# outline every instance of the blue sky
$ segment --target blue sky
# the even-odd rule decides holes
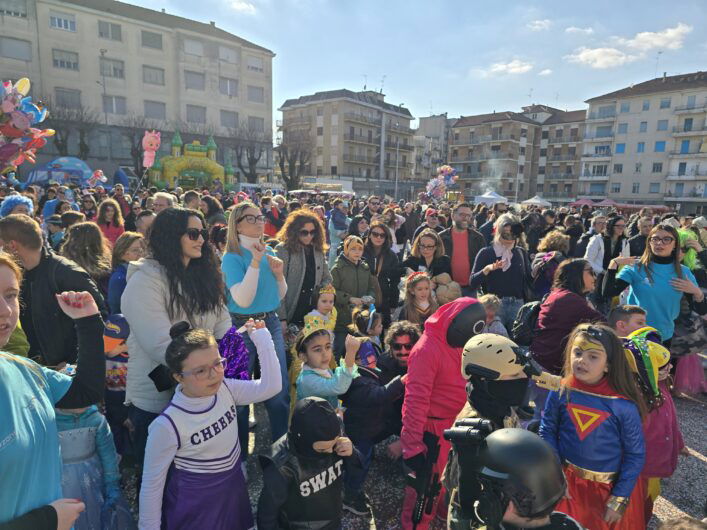
[[[325,90],[344,88],[362,90],[366,74],[368,89],[381,89],[382,76],[387,102],[402,103],[417,117],[446,111],[450,117],[504,110],[516,110],[532,101],[571,110],[584,108],[586,99],[654,77],[659,51],[658,75],[707,70],[707,2],[703,0],[634,0],[553,1],[407,0],[123,0],[206,22],[215,19],[217,26],[274,51],[273,72],[273,100],[275,109],[289,98]]]

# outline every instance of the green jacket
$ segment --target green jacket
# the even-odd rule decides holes
[[[27,357],[30,348],[29,343],[19,321],[18,320],[17,326],[10,336],[8,342],[2,350],[23,357]]]
[[[359,298],[365,296],[375,297],[375,279],[366,263],[361,260],[356,266],[343,255],[338,256],[334,265],[331,270],[332,284],[336,290],[336,298],[337,320],[335,328],[335,332],[345,331],[347,326],[351,324],[352,307],[349,302],[351,297]]]

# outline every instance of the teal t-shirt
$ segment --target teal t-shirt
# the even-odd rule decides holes
[[[71,378],[63,374],[41,367],[26,359],[9,354],[0,358],[0,523],[7,522],[32,510],[62,498],[61,481],[62,465],[54,406],[67,392],[71,384]],[[26,363],[33,364],[37,371],[32,370]]]
[[[270,268],[268,259],[264,256],[260,263],[256,296],[249,307],[241,307],[236,304],[231,295],[230,288],[234,285],[242,282],[252,259],[252,253],[241,246],[241,254],[231,252],[224,254],[222,261],[222,270],[225,278],[228,312],[244,315],[275,311],[280,307],[280,300],[277,282]],[[267,246],[266,251],[267,255],[275,256],[274,250]]]
[[[674,320],[678,317],[680,310],[680,303],[683,293],[672,287],[670,280],[678,277],[673,263],[661,264],[654,262],[650,264],[652,281],[648,280],[645,267],[634,265],[626,266],[615,276],[631,285],[627,302],[633,305],[639,305],[647,311],[646,321],[648,325],[657,329],[660,333],[663,340],[669,340],[674,334]],[[683,277],[697,284],[695,277],[687,267],[681,265]]]

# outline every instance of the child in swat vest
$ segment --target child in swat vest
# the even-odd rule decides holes
[[[289,432],[273,445],[271,457],[262,455],[258,458],[263,471],[263,487],[258,504],[257,525],[260,530],[314,528],[321,530],[337,530],[341,528],[342,508],[343,474],[361,469],[360,456],[348,438],[344,435],[341,423],[334,409],[326,400],[316,397],[309,397],[298,401],[295,407]]]

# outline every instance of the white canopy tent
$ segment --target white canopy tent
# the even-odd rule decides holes
[[[544,207],[552,207],[551,203],[540,196],[536,195],[536,196],[522,202],[521,204],[530,206],[532,205]]]
[[[490,191],[475,197],[475,204],[483,203],[489,205],[493,205],[499,203],[508,203],[508,199],[504,197],[493,191]]]

